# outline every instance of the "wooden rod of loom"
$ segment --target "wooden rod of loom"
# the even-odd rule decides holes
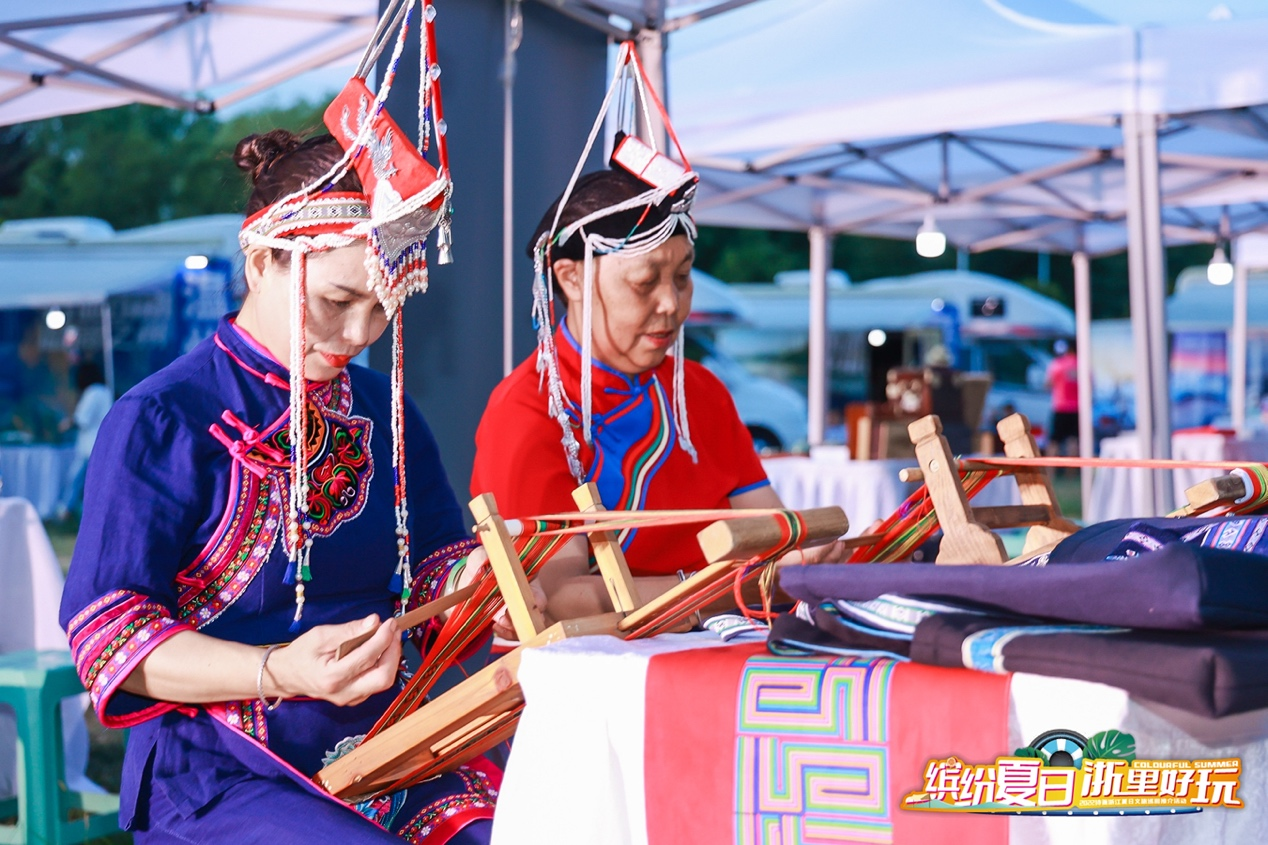
[[[593,531],[587,537],[614,608],[626,614],[640,607],[642,603],[636,582],[631,574],[620,544],[613,531]],[[606,512],[596,484],[589,482],[578,487],[571,494],[581,513]]]
[[[1186,489],[1185,494],[1188,505],[1180,515],[1187,516],[1200,514],[1217,507],[1230,505],[1247,496],[1248,492],[1244,479],[1238,475],[1226,475],[1205,480]]]
[[[498,512],[494,495],[486,493],[472,499],[469,506],[476,521],[477,534],[486,551],[518,640],[524,642],[531,640],[547,627],[543,617],[537,609],[522,565],[504,521]]]
[[[644,626],[662,613],[692,595],[700,593],[720,579],[732,573],[737,565],[778,545],[784,536],[779,523],[774,516],[761,516],[710,524],[697,535],[709,565],[628,615],[618,625],[619,631],[628,632]],[[848,521],[840,507],[808,509],[800,514],[807,529],[803,545],[827,542],[837,538],[848,529]],[[751,523],[762,523],[761,527],[754,529],[747,527]]]
[[[707,561],[712,562],[727,560],[747,560],[778,546],[785,537],[785,529],[775,517],[755,517],[755,518],[714,522],[698,532],[697,538]],[[848,532],[849,524],[847,516],[840,507],[812,508],[799,513],[805,529],[805,538],[800,546],[814,545],[834,540]]]
[[[396,617],[398,629],[403,631],[411,629],[467,600],[475,593],[476,585],[472,584],[426,603],[415,609]],[[340,659],[370,639],[377,629],[375,629],[347,640],[337,648],[336,657]]]

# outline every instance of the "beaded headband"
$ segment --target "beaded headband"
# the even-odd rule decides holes
[[[580,449],[568,413],[568,402],[559,373],[558,356],[554,341],[553,273],[551,247],[579,234],[584,244],[581,349],[581,389],[580,406],[582,437],[587,444],[592,444],[592,396],[594,256],[618,254],[633,256],[651,253],[680,230],[694,243],[697,232],[690,210],[699,176],[691,170],[664,108],[648,80],[632,42],[624,42],[617,57],[616,70],[570,182],[557,203],[554,221],[534,244],[533,318],[538,337],[537,371],[548,387],[548,413],[559,423],[569,468],[578,484],[586,480],[579,456]],[[625,126],[617,139],[611,162],[646,184],[648,189],[633,197],[591,213],[561,228],[560,221],[616,94],[623,99],[616,112]],[[684,336],[681,326],[672,351],[674,359],[673,407],[679,445],[697,462],[698,456],[690,437],[684,386]],[[586,227],[613,216],[642,208],[644,215],[671,199],[670,213],[657,224],[640,230],[639,226],[620,237],[611,237]],[[682,163],[675,162],[657,149],[655,139],[641,140],[632,126],[636,112],[642,116],[644,126],[651,127],[650,106],[655,107]],[[632,102],[638,109],[624,107],[627,88]]]
[[[443,264],[452,261],[450,228],[452,183],[450,179],[434,29],[435,9],[430,0],[422,0],[418,144],[413,143],[385,109],[417,0],[391,0],[384,12],[353,76],[325,112],[323,120],[345,153],[325,174],[246,219],[239,236],[243,248],[259,245],[291,253],[290,444],[290,496],[285,537],[289,561],[285,580],[295,586],[296,608],[292,631],[299,632],[305,600],[304,585],[310,578],[311,523],[308,514],[308,403],[305,371],[307,255],[366,241],[368,283],[390,319],[393,341],[391,383],[394,495],[398,561],[388,588],[407,602],[412,590],[404,444],[404,402],[401,306],[410,294],[427,290],[426,239],[433,229],[438,230],[438,260]],[[392,39],[395,45],[378,92],[372,92],[364,81]],[[358,174],[364,193],[336,192],[331,188],[353,169]],[[426,160],[434,130],[436,167]]]

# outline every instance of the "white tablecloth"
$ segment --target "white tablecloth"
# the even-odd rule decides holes
[[[68,472],[74,457],[74,446],[30,445],[0,445],[0,495],[28,499],[43,519],[53,515],[65,484],[69,483]]]
[[[1094,522],[1145,515],[1144,496],[1145,485],[1149,483],[1151,473],[1168,472],[1172,475],[1173,506],[1180,507],[1186,503],[1185,490],[1203,480],[1225,474],[1228,470],[1195,468],[1168,471],[1135,469],[1103,468],[1095,470],[1090,507],[1085,509],[1086,522]],[[1202,461],[1222,461],[1229,460],[1268,461],[1268,440],[1239,441],[1221,434],[1179,432],[1172,436],[1172,458],[1179,460]],[[1110,459],[1138,459],[1141,455],[1140,443],[1134,431],[1114,437],[1103,439],[1099,457]]]
[[[644,694],[648,660],[657,653],[721,644],[712,634],[660,636],[647,641],[625,643],[608,637],[586,637],[528,651],[519,672],[527,702],[499,796],[493,835],[493,845],[645,845],[647,838],[644,784]],[[1207,759],[1241,757],[1243,764],[1239,795],[1246,808],[1167,817],[1081,818],[1012,817],[1009,821],[1011,845],[1189,845],[1268,842],[1268,710],[1221,719],[1207,719],[1131,699],[1119,689],[1091,683],[1018,674],[1011,677],[1009,747],[1000,751],[1001,756],[1051,729],[1064,728],[1086,735],[1117,728],[1134,736],[1140,756],[1155,759]],[[690,800],[691,772],[683,772],[684,800]],[[690,718],[690,701],[682,701],[683,718]]]
[[[58,623],[58,611],[63,585],[62,571],[42,523],[30,502],[23,498],[0,498],[0,653],[34,650],[67,650],[67,640]],[[83,716],[88,700],[86,694],[64,700],[62,707],[67,779],[72,789],[97,792],[97,787],[86,781],[84,773],[88,755],[88,735]],[[16,731],[12,711],[0,707],[0,797],[15,794]]]
[[[898,473],[902,468],[918,466],[916,459],[850,460],[839,454],[767,458],[762,463],[775,491],[785,506],[796,509],[838,505],[844,509],[850,523],[849,536],[861,534],[875,521],[889,516],[918,486],[899,481]],[[1015,479],[1005,477],[993,481],[973,499],[973,505],[982,507],[1021,503]]]

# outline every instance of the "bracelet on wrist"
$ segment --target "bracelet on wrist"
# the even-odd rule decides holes
[[[264,691],[263,681],[266,665],[269,658],[274,651],[282,647],[283,644],[274,644],[265,649],[260,662],[257,674],[257,688],[258,700],[265,709],[270,712],[276,709],[284,699],[284,695],[279,694],[275,700],[270,704],[267,700]]]

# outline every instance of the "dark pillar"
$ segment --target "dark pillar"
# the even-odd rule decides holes
[[[502,260],[501,256],[503,95],[499,73],[504,56],[504,0],[438,0],[436,24],[454,189],[453,264],[439,267],[430,257],[430,291],[412,298],[405,308],[406,389],[420,406],[438,440],[447,472],[459,500],[466,501],[474,454],[474,434],[489,394],[502,377]],[[515,243],[520,250],[549,203],[563,190],[596,114],[606,85],[607,43],[603,35],[534,2],[524,2],[524,39],[519,51],[515,98]],[[404,131],[416,138],[416,103],[419,61],[414,25],[387,104]],[[515,312],[515,359],[520,361],[534,348],[530,315],[532,263],[518,252]],[[382,340],[372,352],[373,365],[386,371],[390,347]]]

